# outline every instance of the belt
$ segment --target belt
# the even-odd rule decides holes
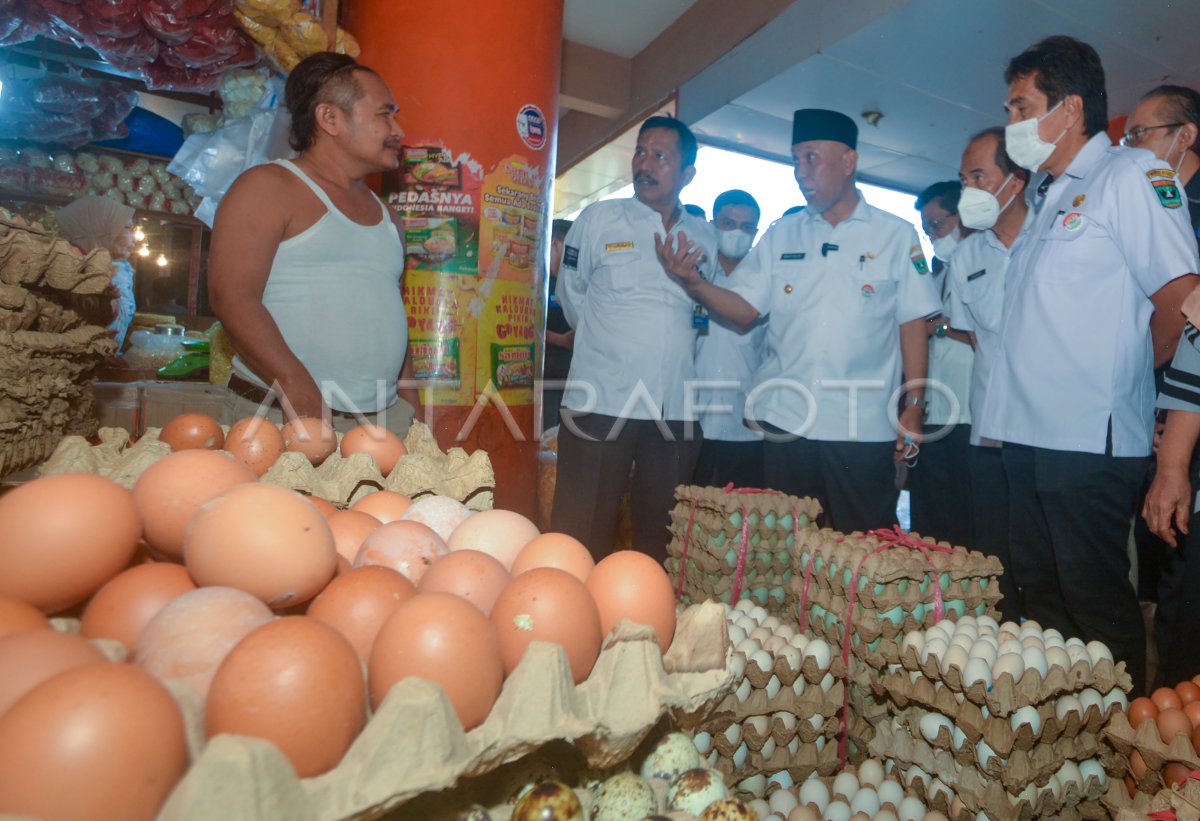
[[[278,396],[235,373],[231,373],[226,387],[233,393],[254,403],[261,404],[269,398],[272,405],[278,404]],[[331,414],[336,417],[356,418],[356,414],[330,408]],[[367,415],[374,412],[368,412],[363,415]]]

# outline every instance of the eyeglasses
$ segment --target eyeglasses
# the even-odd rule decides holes
[[[1141,126],[1133,128],[1125,132],[1120,142],[1122,146],[1135,147],[1141,142],[1147,132],[1158,129],[1181,127],[1184,123],[1179,122],[1171,123],[1149,126]]]
[[[949,214],[941,218],[923,221],[922,226],[926,235],[931,237],[936,234],[940,234],[944,225],[946,225],[949,220],[953,219],[958,215]]]

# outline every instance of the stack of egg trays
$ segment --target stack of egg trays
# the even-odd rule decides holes
[[[877,691],[893,706],[894,718],[890,728],[878,731],[869,749],[877,752],[885,749],[929,773],[936,773],[974,812],[1021,812],[1021,817],[1056,817],[1076,806],[1096,801],[1107,790],[1109,775],[1119,782],[1125,763],[1104,737],[1106,726],[1123,715],[1131,682],[1123,663],[1114,663],[1106,649],[1093,661],[1083,657],[1067,668],[1051,665],[1044,674],[1030,667],[1017,679],[1002,671],[988,686],[981,681],[967,682],[961,669],[930,654],[923,657],[908,638],[902,644],[901,658],[877,678]],[[1075,769],[1063,770],[1065,762],[1073,762]],[[940,754],[953,758],[951,768]]]
[[[855,570],[860,567],[850,637],[851,653],[871,668],[878,669],[897,661],[904,632],[933,625],[937,619],[933,584],[940,586],[944,617],[953,618],[963,615],[999,615],[995,605],[1001,597],[997,581],[1004,568],[996,558],[941,542],[948,552],[930,551],[930,559],[920,550],[899,546],[877,553],[873,552],[884,543],[879,537],[857,533],[846,535],[827,529],[801,531],[795,553],[791,583],[798,616],[806,632],[823,637],[838,648],[843,647],[851,586]],[[811,561],[808,590],[804,591],[806,569]],[[910,538],[920,540],[919,534],[911,533]]]
[[[1006,790],[1000,779],[981,772],[976,765],[962,763],[958,754],[926,741],[915,727],[919,720],[916,708],[903,711],[877,727],[876,737],[871,746],[875,755],[884,749],[904,784],[923,798],[931,809],[941,812],[954,821],[975,821],[981,816],[994,819],[1022,819],[1051,818],[1069,821],[1110,818],[1109,813],[1101,801],[1112,780],[1106,771],[1108,761],[1102,754],[1080,763],[1060,761],[1073,767],[1071,780],[1065,786],[1056,775],[1041,786],[1032,781],[1018,796]],[[936,743],[947,739],[939,736]]]
[[[1143,721],[1135,730],[1130,724],[1126,712],[1115,715],[1105,728],[1105,737],[1127,759],[1136,751],[1146,763],[1146,772],[1138,779],[1131,770],[1130,774],[1140,793],[1152,795],[1164,788],[1163,770],[1171,763],[1182,763],[1191,771],[1200,769],[1200,758],[1188,737],[1182,734],[1178,735],[1168,743],[1162,738],[1156,722],[1152,719]]]
[[[796,784],[813,774],[828,775],[839,769],[837,742],[844,691],[844,664],[824,640],[795,636],[795,628],[768,614],[761,606],[747,607],[744,600],[741,610],[729,609],[731,639],[741,638],[733,623],[740,614],[749,614],[767,630],[778,630],[791,641],[772,651],[745,646],[744,640],[737,641],[731,663],[735,684],[734,690],[713,709],[693,733],[697,747],[709,765],[724,774],[731,784],[762,775],[772,778],[785,771]]]
[[[669,557],[665,563],[668,573],[678,585],[682,562],[682,601],[687,604],[711,599],[732,605],[744,523],[748,536],[739,598],[749,598],[773,614],[795,617],[792,591],[794,533],[815,529],[822,508],[816,500],[774,492],[752,492],[696,486],[681,486],[676,489],[677,504],[671,511]]]

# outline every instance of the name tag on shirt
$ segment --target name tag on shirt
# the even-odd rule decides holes
[[[624,242],[606,243],[605,248],[605,252],[611,252],[633,250],[635,244],[631,241]]]
[[[986,269],[982,269],[967,276],[967,282],[973,281],[985,275],[986,273]]]
[[[781,254],[780,259],[782,261],[792,261],[803,260],[806,256],[806,252],[791,252]]]

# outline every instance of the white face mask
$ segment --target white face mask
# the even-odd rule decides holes
[[[1058,142],[1067,131],[1066,126],[1053,141],[1047,142],[1039,136],[1039,121],[1048,117],[1062,105],[1061,101],[1040,117],[1029,118],[1007,125],[1005,129],[1006,153],[1016,164],[1032,172],[1037,172],[1052,154]]]
[[[994,226],[1000,215],[1015,199],[1015,192],[1002,207],[994,193],[981,189],[964,186],[961,193],[958,208],[960,224],[967,228],[978,230],[990,229]],[[997,195],[1014,178],[1011,173],[996,191]]]
[[[1181,127],[1177,127],[1175,135],[1168,149],[1163,158],[1163,162],[1169,162],[1170,155],[1176,146],[1181,132]],[[1177,178],[1178,177],[1186,151],[1181,154],[1177,163],[1171,167]]]
[[[935,256],[944,262],[948,260],[955,249],[958,245],[961,239],[961,231],[957,226],[954,230],[941,237],[932,240],[932,245]]]
[[[742,259],[747,255],[755,238],[741,229],[721,230],[717,230],[719,252],[724,256],[731,259]]]

